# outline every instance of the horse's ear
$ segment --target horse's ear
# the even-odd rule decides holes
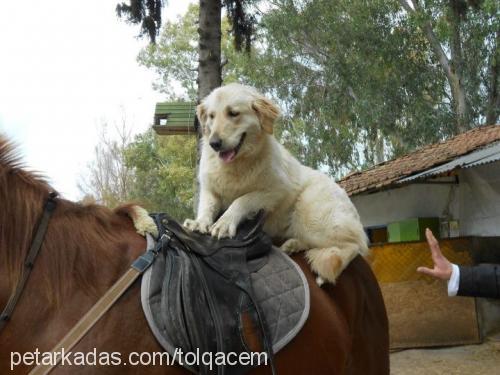
[[[197,106],[196,111],[198,119],[198,120],[201,126],[202,133],[205,134],[207,133],[207,127],[206,123],[207,119],[207,111],[205,105],[202,103],[201,103]]]
[[[262,129],[269,134],[273,134],[273,129],[275,120],[280,116],[280,110],[278,106],[264,96],[253,101],[252,106],[253,109],[256,113],[259,118],[261,125]]]

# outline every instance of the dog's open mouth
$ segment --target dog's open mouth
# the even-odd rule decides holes
[[[229,150],[221,151],[219,153],[219,157],[226,163],[228,163],[232,161],[236,156],[238,152],[241,147],[246,136],[246,132],[242,134],[242,135],[239,142],[235,148]]]

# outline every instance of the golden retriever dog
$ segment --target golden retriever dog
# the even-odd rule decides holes
[[[334,282],[342,271],[355,256],[367,253],[367,240],[358,213],[344,190],[325,174],[300,164],[273,136],[273,125],[281,113],[277,106],[253,88],[237,84],[230,84],[213,90],[197,108],[197,115],[203,132],[199,173],[200,188],[198,213],[195,220],[187,219],[183,225],[190,230],[209,233],[219,238],[234,236],[239,223],[263,209],[266,213],[264,229],[270,236],[286,240],[280,248],[287,253],[306,250],[306,256],[314,272],[318,274],[318,284],[325,281]]]

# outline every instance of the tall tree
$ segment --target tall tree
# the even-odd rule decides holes
[[[162,22],[162,9],[164,2],[163,0],[129,0],[129,3],[119,3],[116,8],[117,13],[119,17],[125,17],[127,22],[134,24],[140,24],[141,29],[139,35],[142,36],[148,35],[152,43],[155,43],[156,37],[161,26]]]
[[[198,102],[222,83],[221,74],[222,65],[221,58],[221,16],[222,6],[226,6],[228,17],[232,24],[231,31],[234,37],[235,46],[239,51],[243,46],[249,52],[256,21],[255,17],[251,15],[251,6],[257,1],[253,0],[199,0],[198,31],[198,76],[197,80],[198,88]],[[161,25],[162,0],[130,0],[130,4],[122,3],[117,6],[117,12],[120,17],[126,16],[128,22],[141,25],[141,35],[148,34],[152,43],[154,44]]]
[[[462,101],[458,95],[454,96],[448,78],[438,60],[422,25],[432,17],[435,35],[447,56],[451,57],[453,28],[450,2],[426,0],[418,2],[429,14],[402,12],[400,1],[316,0],[301,2],[273,0],[272,6],[260,19],[259,34],[255,46],[261,45],[263,53],[253,55],[253,70],[246,70],[252,81],[278,98],[286,113],[282,137],[294,147],[305,163],[341,173],[358,165],[367,166],[428,143],[437,141],[458,133],[463,129],[481,124],[497,122],[500,108],[498,104],[498,32],[500,28],[499,1],[482,0],[475,6],[467,4],[467,14],[460,21],[460,48],[453,47],[464,61],[460,66],[467,107],[465,121],[457,107]]]
[[[158,79],[153,82],[153,87],[166,96],[167,100],[197,101],[197,86],[196,82],[199,57],[199,52],[196,46],[198,38],[197,25],[199,10],[199,5],[193,3],[188,8],[186,14],[173,21],[166,21],[157,39],[157,43],[148,45],[139,53],[138,58],[139,63],[150,69],[154,70],[158,75]],[[242,67],[248,59],[248,55],[238,53],[229,35],[231,27],[228,19],[224,18],[221,23],[222,41],[221,39],[222,78],[225,83],[246,77],[242,71]],[[172,88],[181,85],[181,90],[172,90]]]
[[[246,69],[246,73],[255,84],[276,97],[285,111],[285,117],[281,133],[282,140],[308,165],[325,169],[334,175],[341,174],[360,166],[367,166],[447,135],[446,125],[450,120],[450,114],[446,107],[438,105],[445,95],[440,71],[430,63],[430,56],[425,47],[425,40],[397,16],[400,11],[398,2],[381,0],[370,1],[354,0],[293,2],[285,0],[275,0],[271,9],[263,15],[256,45],[263,46],[252,57],[252,69]]]
[[[221,6],[220,0],[200,0],[199,13],[199,25],[198,32],[199,36],[198,51],[199,62],[198,65],[198,76],[197,80],[198,86],[198,101],[200,101],[214,89],[220,86],[222,82],[221,73]]]
[[[486,119],[486,123],[492,124],[498,120],[500,103],[499,92],[500,55],[499,48],[500,19],[498,1],[492,0],[450,0],[446,1],[426,0],[399,0],[402,7],[423,32],[447,79],[451,95],[455,117],[455,133],[463,132],[469,128],[482,117]],[[482,108],[477,108],[477,95],[483,103]],[[487,95],[481,95],[481,91],[487,91]]]

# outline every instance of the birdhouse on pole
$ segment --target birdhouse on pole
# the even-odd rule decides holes
[[[153,129],[160,135],[197,135],[196,124],[196,104],[193,102],[160,102],[156,104]]]

